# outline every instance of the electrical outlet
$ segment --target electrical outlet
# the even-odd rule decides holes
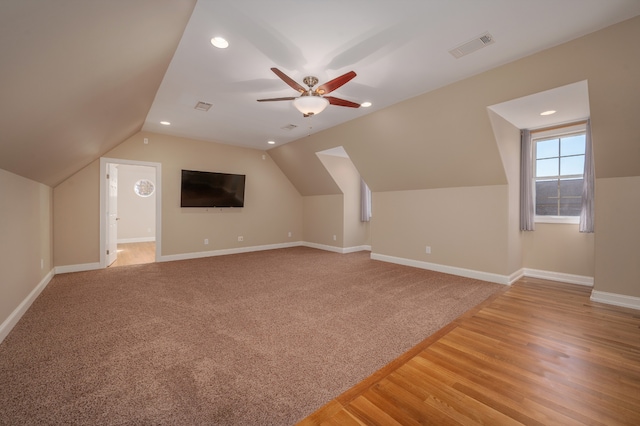
[[[41,269],[44,269],[44,259],[41,259],[41,266],[40,264]]]
[[[149,141],[148,138],[144,138],[144,140],[143,138],[144,144],[148,144]]]
[[[205,238],[204,241],[204,245],[208,245],[209,243],[209,242],[208,238]]]
[[[333,241],[336,241],[337,240],[337,236],[335,235],[333,235]]]
[[[288,233],[288,237],[292,237],[292,233],[290,230]]]
[[[243,236],[238,236],[238,242],[242,242],[243,240]]]
[[[431,254],[431,248],[430,246],[426,246],[426,251],[425,249],[426,254]]]

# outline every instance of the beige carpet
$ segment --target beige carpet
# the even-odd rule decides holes
[[[295,423],[500,289],[500,285],[370,260],[367,252],[343,255],[302,247],[191,260],[131,266],[56,276],[0,346],[0,425],[50,424],[152,424],[283,425]]]

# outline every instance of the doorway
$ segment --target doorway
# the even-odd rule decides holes
[[[101,158],[100,236],[101,254],[100,264],[103,268],[155,262],[160,258],[161,248],[160,232],[161,228],[161,165],[156,163],[119,159]]]

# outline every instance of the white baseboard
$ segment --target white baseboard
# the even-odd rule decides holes
[[[145,237],[127,238],[117,239],[117,243],[120,244],[134,243],[147,242],[155,242],[155,237],[151,236],[153,237]]]
[[[461,276],[471,278],[492,282],[500,284],[511,285],[519,279],[523,277],[530,277],[588,286],[593,286],[594,279],[592,277],[547,271],[523,268],[509,275],[503,275],[438,264],[372,253],[371,258],[375,260],[379,260],[394,263]]]
[[[304,244],[298,241],[299,242],[273,244],[258,246],[243,247],[230,249],[224,249],[201,252],[187,253],[171,255],[161,255],[158,261],[163,262],[167,261],[184,260],[207,257],[244,253],[276,249],[286,248],[299,246]]]
[[[576,275],[549,271],[540,270],[525,268],[524,271],[524,276],[529,277],[549,280],[580,285],[589,286],[593,287],[594,281],[594,277]]]
[[[91,263],[71,265],[55,266],[55,274],[87,271],[91,270],[102,269],[102,268],[99,262],[94,262],[96,263]]]
[[[510,285],[524,276],[529,277],[593,287],[594,283],[593,277],[524,268],[517,271],[508,276],[466,269],[402,258],[372,253],[370,259],[377,260],[446,273],[471,278],[502,284]],[[631,296],[592,290],[590,300],[596,302],[634,309],[640,310],[640,297]]]
[[[31,305],[52,279],[54,275],[54,270],[51,270],[18,306],[0,326],[0,343],[5,339]]]
[[[510,285],[517,281],[521,278],[525,276],[525,270],[526,269],[522,268],[521,269],[509,275],[508,280],[509,285]]]
[[[180,260],[185,260],[199,258],[252,252],[293,247],[299,246],[303,246],[345,254],[360,251],[370,251],[372,247],[367,245],[345,248],[324,245],[300,241],[295,242],[281,243],[228,249],[224,249],[200,252],[185,253],[172,255],[162,255],[156,261],[161,262]],[[82,264],[58,266],[55,267],[55,274],[94,270],[102,268],[99,262]]]
[[[640,297],[630,296],[613,293],[599,291],[593,290],[590,299],[591,301],[603,303],[612,305],[640,310]]]
[[[322,250],[334,252],[342,254],[352,253],[360,251],[371,251],[371,246],[367,245],[357,246],[344,248],[340,247],[321,244],[309,242],[302,242],[301,245],[307,247],[314,248]]]
[[[337,253],[343,253],[343,248],[340,247],[321,244],[310,242],[301,242],[301,245],[306,247],[318,249],[326,251],[329,251]]]
[[[364,245],[360,246],[356,246],[344,248],[342,249],[342,253],[345,254],[363,251],[371,251],[371,246],[369,245]]]
[[[506,285],[511,283],[509,276],[479,271],[426,262],[372,253],[371,255],[371,259],[424,269],[475,279]]]

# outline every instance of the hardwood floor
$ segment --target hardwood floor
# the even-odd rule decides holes
[[[330,402],[302,421],[298,425],[416,425],[420,424],[553,425],[589,424],[600,425],[640,425],[640,311],[596,303],[588,300],[592,288],[527,278],[519,281],[453,322],[369,378]]]
[[[118,244],[117,247],[118,253],[117,260],[109,266],[111,267],[130,265],[149,263],[155,262],[155,242],[143,242],[139,243],[134,243]]]

